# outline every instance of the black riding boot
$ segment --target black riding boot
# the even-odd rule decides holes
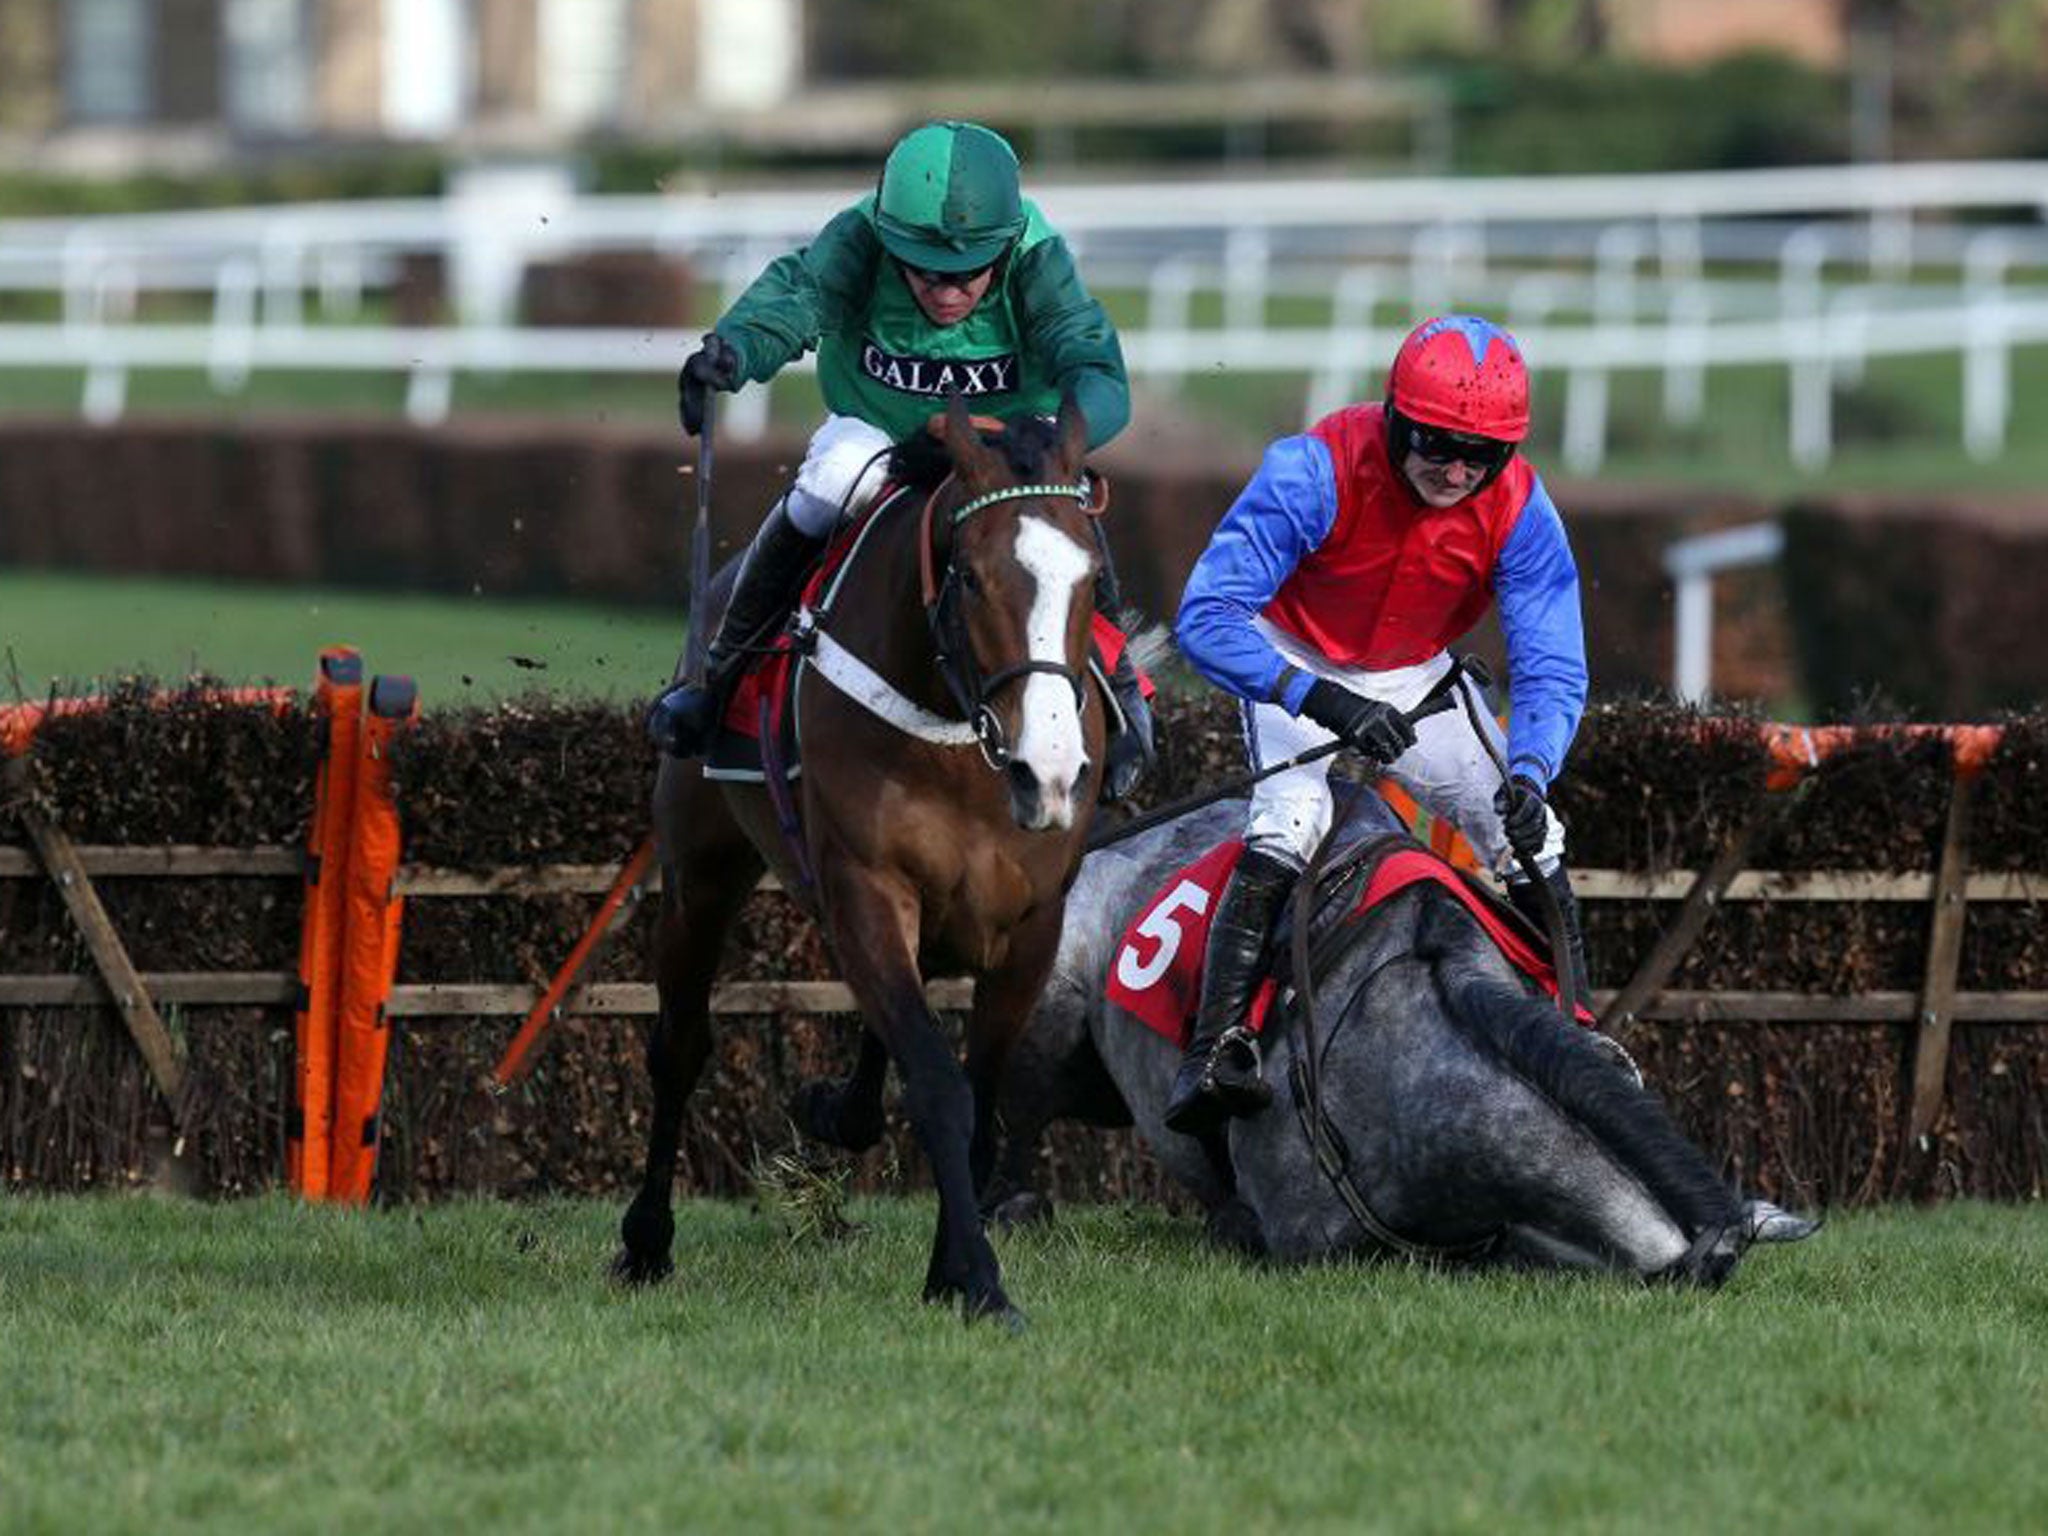
[[[700,685],[682,683],[672,686],[650,709],[646,728],[656,744],[673,756],[684,759],[705,753],[731,691],[745,667],[751,648],[760,645],[786,616],[804,578],[826,542],[804,532],[789,520],[783,503],[778,501],[756,534],[746,554],[719,627],[706,652],[705,681]]]
[[[1123,726],[1105,748],[1105,764],[1099,800],[1107,806],[1127,800],[1156,761],[1153,714],[1145,697],[1127,645],[1120,654],[1109,681],[1123,716]]]
[[[1590,1007],[1590,977],[1577,904],[1565,866],[1561,862],[1545,877],[1544,884],[1555,898],[1562,918],[1567,951],[1576,993],[1581,1004]],[[1506,892],[1515,909],[1548,941],[1548,933],[1538,888],[1527,880],[1510,880]]]
[[[1226,887],[1208,935],[1199,1007],[1164,1116],[1166,1126],[1177,1132],[1198,1136],[1221,1126],[1228,1118],[1254,1115],[1268,1107],[1273,1093],[1260,1074],[1260,1056],[1255,1038],[1244,1026],[1244,1017],[1261,979],[1261,964],[1275,920],[1300,871],[1287,861],[1256,848],[1247,848]]]
[[[1106,806],[1125,801],[1156,762],[1154,719],[1126,643],[1109,678],[1123,721],[1120,731],[1106,744],[1104,771],[1098,798]],[[1102,518],[1090,519],[1100,558],[1094,593],[1095,610],[1120,627],[1126,622],[1121,591]]]

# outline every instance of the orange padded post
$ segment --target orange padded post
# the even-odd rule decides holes
[[[329,1189],[331,1120],[345,892],[359,753],[362,665],[357,651],[333,646],[321,652],[314,702],[321,745],[306,857],[295,1029],[296,1052],[293,1101],[287,1128],[287,1173],[289,1188],[311,1200],[326,1199]]]
[[[331,1199],[359,1205],[369,1200],[379,1144],[381,1101],[389,1038],[386,1006],[396,971],[403,907],[395,889],[400,860],[400,822],[390,776],[390,752],[396,739],[418,716],[417,690],[411,678],[378,676],[371,682],[363,727],[346,897],[346,940],[342,968],[332,1145]]]

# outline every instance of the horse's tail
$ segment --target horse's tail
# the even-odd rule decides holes
[[[1554,1006],[1527,993],[1480,962],[1481,947],[1490,943],[1457,902],[1434,899],[1418,925],[1416,952],[1431,963],[1454,1023],[1467,1038],[1577,1122],[1634,1175],[1692,1240],[1713,1239],[1738,1227],[1739,1211],[1735,1194],[1717,1178],[1701,1152],[1677,1127],[1659,1096],[1635,1083],[1579,1026],[1565,1026]]]

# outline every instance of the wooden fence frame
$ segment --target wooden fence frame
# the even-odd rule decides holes
[[[1931,1133],[1943,1102],[1951,1028],[1955,1022],[2048,1024],[2048,991],[1961,991],[1956,986],[1964,921],[1972,903],[2048,902],[2048,872],[1967,872],[1968,779],[1959,777],[1940,868],[1934,875],[1787,871],[1741,867],[1751,839],[1745,828],[1706,870],[1652,875],[1604,868],[1573,872],[1581,901],[1677,901],[1681,913],[1631,980],[1621,989],[1597,991],[1592,1000],[1609,1023],[1746,1021],[1759,1023],[1914,1024],[1916,1029],[1909,1137],[1917,1140]],[[1934,903],[1926,981],[1921,990],[1872,992],[1849,997],[1777,991],[1680,991],[1663,985],[1720,904],[1751,901]],[[135,973],[109,923],[86,928],[112,943],[89,944],[101,974],[0,975],[0,1008],[116,1008],[134,1030],[137,1010],[122,994],[180,1006],[291,1006],[298,986],[297,970]],[[304,854],[298,847],[66,846],[61,866],[46,866],[40,843],[36,850],[0,848],[0,879],[56,878],[75,916],[81,906],[105,915],[91,884],[94,878],[302,878]],[[567,966],[550,988],[516,983],[414,982],[393,988],[387,1010],[393,1019],[526,1015],[528,1036],[537,1016],[645,1016],[656,1009],[651,983],[575,983]],[[621,868],[609,865],[512,866],[478,872],[409,865],[400,870],[396,894],[409,900],[612,894],[611,911],[659,887],[659,868],[642,862],[643,875],[621,889]],[[852,1012],[851,993],[838,981],[760,980],[720,984],[710,1004],[720,1014]],[[927,990],[935,1009],[964,1009],[971,1001],[970,982],[939,978]],[[572,959],[586,959],[596,944],[588,933]],[[176,1081],[156,1075],[171,1102]],[[136,1036],[156,1072],[145,1031]],[[113,972],[101,963],[103,948],[116,957]]]

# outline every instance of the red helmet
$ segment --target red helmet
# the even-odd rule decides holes
[[[1504,328],[1473,314],[1432,318],[1411,331],[1398,352],[1389,375],[1388,400],[1394,409],[1410,420],[1439,428],[1507,442],[1518,442],[1527,436],[1529,421],[1529,381],[1519,347]]]

